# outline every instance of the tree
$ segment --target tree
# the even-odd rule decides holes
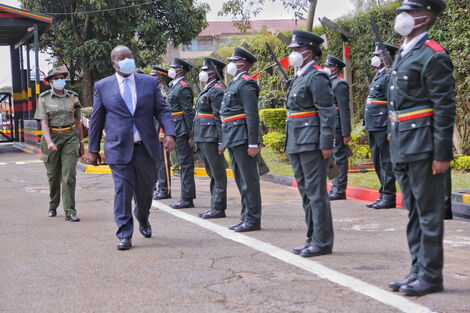
[[[219,16],[225,16],[232,15],[234,24],[238,28],[242,31],[245,31],[250,28],[250,22],[251,18],[257,16],[263,9],[266,3],[272,3],[279,2],[276,0],[229,0],[224,2],[221,11],[217,12]],[[280,0],[280,1],[285,9],[292,10],[296,19],[303,19],[311,1],[309,0]]]
[[[393,0],[353,0],[353,3],[357,11],[366,11],[366,10],[375,8],[380,7],[387,3],[391,2]]]
[[[181,43],[188,44],[203,28],[207,26],[206,15],[208,8],[207,4],[196,4],[191,0],[174,0],[170,1],[162,0],[147,1],[105,0],[67,0],[61,1],[39,0],[20,0],[23,8],[36,12],[42,12],[54,16],[54,22],[41,39],[41,48],[51,53],[60,63],[68,68],[72,77],[77,72],[82,81],[82,101],[85,106],[91,106],[93,94],[93,82],[113,72],[110,61],[110,53],[113,47],[119,44],[127,45],[133,51],[138,65],[145,66],[155,63],[166,50],[168,41],[176,46]]]

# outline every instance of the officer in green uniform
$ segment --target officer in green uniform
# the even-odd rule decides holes
[[[391,282],[389,286],[392,290],[399,291],[408,296],[419,296],[443,290],[443,223],[445,207],[445,187],[446,173],[453,157],[452,146],[453,127],[455,118],[455,104],[453,66],[447,52],[437,42],[430,40],[427,32],[447,5],[441,0],[405,0],[397,10],[398,14],[395,20],[395,30],[405,38],[392,67],[388,92],[390,118],[389,129],[391,157],[395,174],[403,193],[405,207],[409,209],[409,220],[407,228],[407,238],[412,261],[410,274],[402,281]]]
[[[330,200],[337,200],[346,199],[347,178],[348,170],[348,159],[350,152],[348,145],[351,139],[351,121],[349,103],[349,87],[345,79],[339,75],[341,71],[346,65],[346,64],[336,57],[329,55],[325,64],[327,68],[331,71],[330,77],[332,85],[332,89],[334,96],[334,100],[335,108],[337,113],[335,139],[333,153],[333,158],[340,171],[340,175],[332,180],[332,186],[329,195]]]
[[[40,94],[34,118],[40,120],[42,129],[43,136],[41,142],[42,159],[45,165],[50,189],[50,200],[48,216],[52,217],[56,216],[57,207],[59,206],[61,189],[66,221],[77,222],[81,219],[76,216],[75,201],[76,171],[77,157],[84,155],[84,147],[82,130],[81,125],[81,106],[78,96],[75,92],[65,89],[67,73],[59,68],[54,68],[48,72],[48,76],[44,79],[49,82],[52,88]]]
[[[239,232],[257,231],[261,229],[261,198],[257,156],[260,151],[259,145],[260,139],[260,124],[258,110],[258,98],[260,89],[256,81],[247,72],[257,60],[255,56],[243,49],[236,47],[232,55],[228,60],[232,61],[227,65],[227,74],[235,77],[228,87],[224,95],[221,108],[222,124],[222,142],[223,148],[228,148],[236,183],[241,195],[241,203],[242,209],[239,223],[229,226],[229,229]]]
[[[157,119],[155,119],[155,127],[159,135],[160,143],[160,153],[159,160],[157,160],[157,183],[155,187],[153,198],[155,200],[167,199],[171,198],[171,183],[170,170],[171,166],[169,152],[165,151],[163,145],[163,141],[164,133],[162,128],[161,128]],[[162,97],[166,99],[169,90],[168,87],[169,80],[168,75],[168,71],[162,67],[156,66],[152,66],[152,70],[150,75],[156,77],[158,85],[162,94]]]
[[[371,64],[376,72],[376,74],[371,84],[369,93],[365,107],[364,120],[365,128],[368,133],[368,140],[376,173],[381,184],[379,191],[379,198],[365,206],[376,209],[383,209],[394,208],[396,205],[396,191],[395,178],[390,157],[389,142],[387,138],[388,108],[387,94],[388,74],[383,62],[380,56],[382,52],[379,47],[377,42]],[[384,45],[388,52],[393,57],[398,49],[397,47],[385,43]]]
[[[315,62],[314,57],[321,57],[320,45],[324,42],[322,38],[312,33],[294,29],[291,44],[287,46],[293,50],[289,56],[289,64],[299,69],[288,88],[287,103],[288,116],[286,128],[286,142],[285,151],[289,154],[289,159],[293,168],[299,191],[302,197],[302,203],[305,213],[305,218],[308,230],[306,243],[301,247],[292,249],[294,253],[306,257],[311,257],[332,253],[333,243],[333,229],[330,203],[326,187],[327,171],[327,159],[332,154],[336,125],[337,114],[335,108],[329,75]]]
[[[176,151],[181,170],[181,191],[180,200],[170,205],[173,209],[194,208],[193,198],[195,200],[194,159],[192,144],[190,141],[190,136],[192,132],[194,114],[193,101],[193,91],[185,79],[185,75],[192,69],[192,65],[184,60],[175,57],[168,73],[169,77],[174,80],[170,83],[170,90],[166,101],[170,109],[176,129]]]
[[[225,158],[223,153],[221,127],[220,110],[224,92],[222,86],[218,81],[217,70],[221,78],[223,74],[224,63],[215,59],[209,58],[204,58],[204,63],[202,67],[199,76],[200,81],[207,84],[199,95],[196,104],[196,116],[194,122],[192,139],[196,143],[201,159],[210,178],[211,206],[209,210],[200,213],[199,216],[204,219],[221,218],[226,216],[225,212],[227,204],[227,187],[226,164]]]

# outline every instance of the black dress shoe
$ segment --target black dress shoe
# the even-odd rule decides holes
[[[297,255],[299,255],[302,251],[303,250],[307,248],[312,244],[307,242],[302,246],[300,247],[296,247],[292,249],[292,252]]]
[[[377,209],[385,209],[394,208],[396,207],[396,203],[391,201],[381,200],[381,201],[373,205],[372,208]]]
[[[174,209],[194,208],[194,204],[193,201],[189,201],[181,200],[174,203],[170,204],[170,207]]]
[[[198,213],[198,216],[201,217],[203,217],[201,216],[208,213],[212,210],[209,209],[208,210],[201,212]]]
[[[366,207],[371,208],[376,204],[381,201],[381,198],[380,197],[373,202],[366,204]]]
[[[300,252],[300,255],[303,257],[311,257],[323,255],[332,253],[332,249],[330,248],[324,248],[322,249],[313,245],[310,245],[310,246],[304,249]]]
[[[167,193],[158,192],[160,193],[155,193],[153,197],[154,201],[155,200],[170,199],[171,198],[171,194]]]
[[[255,224],[244,222],[239,226],[235,228],[234,229],[235,232],[245,232],[256,231],[261,229],[259,224]]]
[[[209,210],[209,211],[200,215],[201,218],[206,219],[224,218],[226,217],[225,211],[221,210]]]
[[[131,248],[132,247],[131,238],[122,238],[121,240],[120,238],[117,246],[117,250],[127,250]]]
[[[228,229],[233,230],[238,227],[242,225],[244,222],[242,221],[240,221],[237,223],[229,226]]]
[[[51,217],[55,217],[57,214],[56,210],[54,210],[50,209],[48,212],[48,216]]]
[[[421,278],[417,279],[411,283],[406,285],[402,285],[399,290],[400,292],[405,294],[407,296],[422,296],[430,293],[443,291],[443,284],[441,283],[432,283],[428,282]]]
[[[341,193],[333,193],[329,195],[329,200],[331,201],[338,200],[342,200],[346,199],[346,195]]]
[[[413,273],[408,274],[402,281],[393,281],[389,283],[389,288],[393,290],[394,291],[399,291],[399,290],[401,286],[409,284],[413,282],[417,279],[418,279],[418,275],[417,274],[412,272]]]
[[[80,220],[77,216],[76,214],[72,214],[68,216],[65,219],[65,221],[74,222],[79,222]]]
[[[147,224],[149,225],[142,227],[143,226],[139,226],[139,230],[142,235],[146,238],[150,238],[152,235],[152,229],[150,224]]]

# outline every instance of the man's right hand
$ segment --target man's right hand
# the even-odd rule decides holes
[[[99,166],[97,165],[101,164],[101,157],[99,153],[97,152],[88,152],[88,159],[89,159],[91,164],[95,166]]]
[[[172,152],[174,150],[175,146],[175,140],[173,136],[165,136],[163,140],[163,144],[165,151],[170,152]]]
[[[51,142],[47,144],[48,151],[53,152],[57,151],[58,150],[56,145],[52,142]]]

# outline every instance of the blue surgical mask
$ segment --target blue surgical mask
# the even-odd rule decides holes
[[[118,62],[119,67],[119,71],[125,74],[130,74],[134,72],[135,67],[135,63],[134,59],[131,59],[127,58]]]
[[[56,79],[58,80],[53,80],[52,84],[55,89],[59,90],[63,90],[65,88],[66,84],[66,83],[65,79]]]

